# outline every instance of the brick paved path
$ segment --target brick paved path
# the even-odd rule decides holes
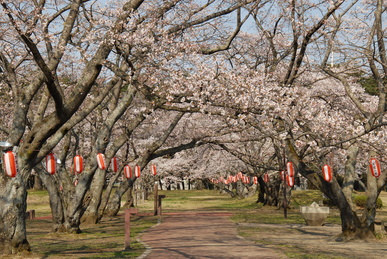
[[[159,259],[166,258],[176,259],[185,258],[220,258],[224,259],[231,258],[263,258],[272,259],[287,258],[284,254],[262,246],[263,245],[254,245],[254,243],[237,236],[236,224],[229,220],[229,215],[209,212],[207,213],[185,213],[163,216],[161,224],[154,227],[143,233],[141,239],[149,248],[140,258],[150,259],[155,258]]]

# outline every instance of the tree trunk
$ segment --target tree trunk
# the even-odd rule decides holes
[[[22,176],[30,172],[25,168],[26,172],[21,172],[14,178],[10,178],[1,170],[0,180],[2,188],[0,190],[0,254],[15,254],[24,251],[30,251],[30,246],[27,240],[26,233],[26,201],[27,197],[26,184]]]
[[[354,187],[356,170],[355,172],[356,162],[356,161],[358,154],[359,149],[356,145],[352,145],[348,150],[347,155],[347,160],[345,166],[345,175],[342,189],[345,196],[348,202],[352,209],[352,211],[356,209],[352,201],[352,195]]]
[[[38,174],[34,174],[33,177],[34,181],[33,186],[34,189],[39,190],[43,190],[43,186],[42,181],[39,176]]]
[[[102,199],[98,208],[98,218],[96,223],[99,223],[105,213],[105,210],[110,198],[110,197],[114,184],[120,175],[120,173],[116,173],[110,180],[110,181],[106,189],[104,195],[103,193]]]
[[[65,232],[64,221],[65,223],[64,210],[64,206],[61,193],[59,193],[64,191],[59,189],[59,185],[55,180],[55,176],[53,175],[49,175],[40,170],[40,178],[46,187],[47,190],[49,195],[50,201],[49,199],[52,216],[53,224],[52,228],[52,232]]]
[[[121,207],[121,201],[122,197],[126,192],[132,188],[133,188],[134,181],[132,180],[128,180],[121,183],[121,184],[110,198],[105,210],[105,214],[109,216],[116,216],[119,211]]]
[[[98,222],[100,217],[99,216],[98,210],[101,203],[103,189],[105,182],[106,171],[104,170],[100,170],[98,169],[95,174],[92,181],[90,189],[90,197],[91,199],[89,204],[83,216],[82,217],[82,222],[93,224],[99,223]]]

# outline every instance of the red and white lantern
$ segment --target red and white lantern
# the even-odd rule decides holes
[[[371,173],[374,177],[378,178],[381,174],[381,170],[379,161],[375,158],[371,158],[369,164]]]
[[[83,172],[83,157],[80,155],[76,155],[73,160],[74,167],[74,171],[79,174]]]
[[[270,180],[268,173],[265,173],[263,179],[265,183],[268,183]]]
[[[56,170],[56,159],[54,154],[52,153],[51,153],[47,155],[45,160],[46,162],[46,171],[50,174],[52,175],[55,174]]]
[[[16,162],[15,154],[11,151],[7,151],[4,155],[3,159],[4,163],[4,167],[6,174],[10,177],[15,177],[17,173],[17,169]]]
[[[118,164],[116,156],[115,158],[114,156],[111,160],[112,171],[115,172],[119,171],[118,170]]]
[[[124,174],[125,178],[129,179],[132,178],[132,169],[129,165],[125,165],[124,170]]]
[[[293,187],[294,185],[294,177],[290,176],[291,175],[286,175],[286,178],[287,184],[289,187]]]
[[[141,171],[140,166],[136,165],[135,168],[135,175],[138,179],[141,175]]]
[[[253,178],[253,182],[256,186],[258,183],[258,178],[259,177],[255,176]]]
[[[324,165],[322,169],[322,171],[323,177],[325,181],[330,182],[332,181],[332,168],[328,165]]]
[[[102,170],[105,170],[106,168],[105,158],[104,154],[100,153],[98,153],[97,156],[98,167]]]
[[[293,163],[289,161],[289,163],[288,161],[286,165],[287,169],[287,174],[292,177],[294,177],[294,168]]]
[[[156,176],[157,172],[156,170],[156,166],[152,164],[151,167],[151,172],[153,176]]]

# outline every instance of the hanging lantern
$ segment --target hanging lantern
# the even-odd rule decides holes
[[[243,178],[243,180],[242,180],[244,184],[249,184],[250,182],[250,177],[244,175]]]
[[[130,166],[129,165],[125,165],[124,170],[124,176],[128,179],[132,178],[132,170]]]
[[[268,183],[270,179],[268,173],[265,173],[263,178],[265,183]]]
[[[111,163],[113,172],[117,172],[118,170],[118,164],[117,159],[118,158],[114,157],[111,159]]]
[[[3,159],[4,161],[4,167],[6,174],[10,177],[15,177],[17,173],[17,169],[16,162],[15,154],[11,151],[7,151],[4,155]]]
[[[50,174],[52,175],[55,174],[56,170],[56,161],[55,157],[53,153],[51,153],[46,156],[46,171]]]
[[[97,156],[98,167],[102,170],[105,170],[106,168],[105,158],[104,154],[100,153],[98,153]]]
[[[136,165],[135,168],[135,175],[138,179],[140,177],[141,173],[140,166]]]
[[[369,163],[370,169],[371,172],[374,177],[378,178],[381,174],[380,164],[378,160],[375,158],[371,158]]]
[[[243,173],[241,172],[240,171],[237,175],[237,180],[242,180],[243,176]]]
[[[156,176],[157,172],[156,170],[156,166],[152,164],[151,167],[151,173],[154,175],[152,176]]]
[[[330,166],[328,165],[324,165],[322,169],[322,171],[323,177],[325,181],[330,182],[332,181],[332,170]]]
[[[286,164],[287,170],[287,174],[292,177],[294,177],[294,167],[292,162],[287,162],[287,166]]]
[[[253,182],[256,186],[258,183],[258,178],[259,177],[255,176],[253,178]]]
[[[291,175],[286,175],[286,180],[289,187],[293,187],[294,185],[294,177],[290,176]]]
[[[284,181],[285,181],[285,174],[286,176],[285,171],[284,172],[283,170],[279,172],[281,176],[281,180]]]
[[[80,155],[76,155],[74,158],[74,162],[73,160],[74,166],[74,171],[79,174],[83,172],[83,157]]]

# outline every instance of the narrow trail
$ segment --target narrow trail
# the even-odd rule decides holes
[[[147,251],[139,258],[144,258],[148,259],[157,258],[171,258],[175,259],[186,258],[220,258],[224,259],[231,258],[263,258],[272,259],[287,258],[285,255],[276,251],[254,243],[238,236],[236,226],[229,218],[231,214],[203,212],[204,213],[179,213],[163,216],[161,223],[143,233],[140,240],[148,247]]]

